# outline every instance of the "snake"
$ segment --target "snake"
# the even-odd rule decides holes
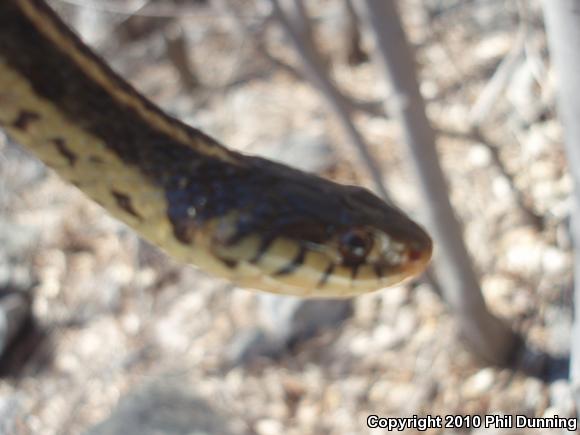
[[[0,0],[0,126],[12,140],[26,147],[45,164],[147,240],[182,262],[194,265],[216,276],[228,279],[240,287],[293,296],[322,298],[355,296],[398,284],[421,273],[430,261],[434,244],[427,231],[391,202],[387,203],[363,187],[342,184],[265,159],[231,150],[203,132],[167,115],[116,73],[77,36],[43,0]]]

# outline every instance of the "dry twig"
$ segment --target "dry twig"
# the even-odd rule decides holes
[[[577,55],[577,48],[580,44],[580,21],[576,2],[565,0],[544,0],[543,4],[549,45],[552,61],[559,77],[559,86],[558,107],[560,116],[564,129],[564,143],[569,163],[580,162],[580,107],[579,103],[580,90],[579,59]],[[574,270],[574,322],[572,332],[570,371],[570,377],[577,410],[580,410],[580,168],[576,163],[569,166],[574,183],[571,231],[575,249]]]
[[[322,94],[329,107],[345,131],[351,142],[356,148],[363,164],[368,168],[376,189],[386,200],[389,196],[384,184],[381,171],[362,136],[351,119],[348,106],[342,94],[340,94],[326,73],[324,67],[312,45],[304,42],[302,37],[295,29],[277,0],[271,0],[275,15],[279,20],[290,40],[303,62],[305,73],[311,81]]]
[[[463,241],[459,223],[448,199],[447,184],[439,163],[435,145],[435,134],[426,115],[424,101],[420,93],[412,54],[404,33],[395,3],[381,0],[366,0],[365,4],[369,21],[373,29],[377,47],[377,60],[383,68],[394,90],[389,99],[389,113],[398,118],[403,128],[405,139],[409,147],[411,161],[415,169],[428,218],[430,229],[434,237],[439,253],[436,264],[438,277],[441,283],[445,299],[457,316],[461,332],[475,353],[489,362],[506,365],[511,359],[515,351],[516,336],[507,326],[489,312],[482,294],[466,247]]]

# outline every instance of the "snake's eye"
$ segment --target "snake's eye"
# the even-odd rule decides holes
[[[344,265],[357,265],[363,262],[373,247],[373,237],[370,232],[360,229],[352,229],[342,235],[339,241],[339,249]]]

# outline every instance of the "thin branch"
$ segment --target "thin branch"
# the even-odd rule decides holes
[[[294,30],[300,37],[303,44],[311,45],[310,50],[314,52],[316,51],[313,45],[314,43],[314,31],[305,5],[303,0],[277,0],[280,7],[283,11],[286,18]]]
[[[107,13],[156,18],[192,18],[197,20],[202,19],[209,19],[213,20],[221,18],[215,14],[201,13],[196,6],[178,7],[171,5],[148,7],[142,10],[140,2],[136,8],[133,4],[123,6],[119,6],[120,3],[116,1],[90,0],[51,0],[55,3],[58,2]]]
[[[200,84],[195,72],[189,55],[188,44],[182,28],[178,23],[173,23],[164,30],[163,34],[167,56],[173,66],[177,72],[182,85],[185,91],[190,92],[194,91]]]
[[[580,413],[580,168],[578,164],[580,160],[580,124],[578,120],[580,116],[580,76],[578,72],[580,63],[577,53],[577,48],[580,44],[580,20],[577,2],[562,0],[544,0],[543,5],[549,46],[552,62],[558,76],[558,110],[563,127],[565,150],[570,163],[569,168],[574,184],[574,190],[572,194],[572,206],[571,233],[574,244],[574,320],[571,337],[570,376],[571,384],[576,403],[576,408]]]
[[[395,2],[380,0],[365,0],[368,19],[373,29],[377,47],[376,55],[394,90],[389,102],[389,113],[398,118],[403,128],[405,139],[408,145],[411,159],[428,216],[429,226],[440,254],[436,257],[437,275],[440,280],[446,302],[451,306],[458,320],[460,330],[474,352],[487,361],[499,364],[505,364],[510,361],[516,348],[517,337],[506,325],[489,312],[482,294],[466,247],[463,241],[459,223],[448,198],[447,183],[439,163],[435,143],[435,134],[426,115],[424,101],[420,93],[413,56],[400,20]]]
[[[361,40],[360,23],[355,9],[352,3],[352,0],[343,0],[343,4],[344,14],[346,15],[347,23],[345,34],[346,44],[346,58],[349,65],[358,65],[364,62],[368,61],[369,56],[362,48]]]
[[[268,16],[263,19],[263,24],[258,27],[261,29],[257,34],[252,34],[245,23],[242,16],[237,9],[235,2],[231,0],[213,0],[221,12],[230,18],[234,31],[237,36],[248,40],[252,44],[254,49],[275,67],[282,70],[295,79],[301,81],[309,81],[303,72],[271,53],[268,49],[264,41],[263,35],[271,17]],[[376,116],[387,117],[382,100],[363,100],[346,95],[339,90],[334,83],[330,82],[330,85],[335,88],[335,92],[339,94],[350,112],[360,112]]]
[[[519,32],[513,47],[508,54],[502,61],[478,98],[470,112],[469,117],[471,125],[478,128],[485,120],[495,106],[498,99],[510,80],[514,71],[523,59],[526,36],[527,36],[527,27],[523,20]]]
[[[327,75],[320,59],[309,44],[304,43],[299,33],[295,30],[279,4],[278,0],[271,0],[275,14],[288,36],[290,41],[302,60],[305,73],[313,84],[320,90],[327,104],[337,119],[352,143],[356,148],[363,164],[368,167],[376,189],[385,199],[390,198],[384,185],[381,171],[363,138],[354,124],[350,116],[348,105],[345,101],[344,96],[338,92],[335,86]]]
[[[512,194],[518,207],[525,216],[527,221],[535,227],[540,232],[544,226],[544,221],[543,217],[534,212],[533,207],[529,206],[528,202],[521,191],[516,185],[514,176],[509,172],[502,159],[499,152],[500,145],[494,143],[482,132],[480,128],[474,127],[468,132],[453,131],[444,129],[435,129],[438,134],[460,139],[471,142],[476,142],[488,149],[493,163],[507,182],[510,188]]]
[[[509,53],[502,61],[478,97],[469,114],[470,124],[470,129],[467,133],[444,130],[437,130],[444,135],[458,137],[473,142],[478,142],[489,150],[492,161],[507,182],[517,205],[528,221],[540,232],[543,228],[543,218],[533,211],[533,207],[529,205],[521,191],[517,186],[514,177],[508,170],[501,157],[498,145],[493,143],[482,131],[481,126],[495,106],[497,101],[507,85],[515,69],[524,58],[525,48],[529,33],[529,20],[527,6],[524,2],[518,0],[518,7],[520,19],[516,39]],[[445,46],[441,41],[441,47]]]

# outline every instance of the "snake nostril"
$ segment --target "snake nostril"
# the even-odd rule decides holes
[[[409,260],[414,261],[418,261],[422,256],[422,251],[418,250],[419,249],[410,248],[408,252],[408,256]]]

